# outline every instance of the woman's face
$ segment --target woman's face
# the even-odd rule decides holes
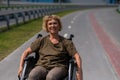
[[[47,28],[49,33],[54,34],[58,33],[60,29],[60,28],[59,24],[57,20],[52,19],[48,21],[47,24]]]

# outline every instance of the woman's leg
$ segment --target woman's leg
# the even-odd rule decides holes
[[[29,75],[28,80],[45,80],[46,76],[48,72],[46,69],[46,68],[39,66],[35,66],[37,67],[33,68]]]
[[[48,72],[48,73],[46,77],[46,80],[61,80],[65,78],[67,74],[67,70],[64,68],[60,67],[56,67],[52,69]]]

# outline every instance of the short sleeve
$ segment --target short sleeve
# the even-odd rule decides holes
[[[37,39],[33,42],[32,43],[30,47],[33,52],[37,51],[40,47],[41,39],[42,38],[39,38]]]
[[[66,49],[70,56],[74,56],[75,53],[77,53],[77,51],[74,44],[71,40],[67,40],[66,43]]]

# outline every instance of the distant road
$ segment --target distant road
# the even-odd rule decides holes
[[[120,29],[119,24],[120,26],[120,14],[117,13],[115,8],[105,8],[103,9],[95,9],[80,11],[70,14],[62,18],[63,25],[63,29],[62,32],[59,33],[64,36],[71,34],[74,34],[75,37],[74,37],[73,41],[78,51],[82,58],[83,66],[83,76],[84,80],[120,80],[119,76],[119,72],[118,70],[120,67],[118,64],[114,64],[113,58],[116,58],[115,61],[117,62],[120,53],[115,53],[118,57],[114,56],[109,55],[114,53],[106,51],[115,48],[116,52],[119,49],[117,49],[120,43],[119,31]],[[22,53],[30,44],[36,37],[36,35],[16,50],[10,55],[0,62],[0,80],[17,80],[17,72],[19,64],[20,57]],[[44,36],[46,33],[42,31],[39,33],[42,33]],[[107,42],[110,42],[111,46],[108,45]],[[104,44],[107,44],[107,48],[105,47],[106,45]],[[116,67],[117,65],[118,67]],[[117,69],[115,68],[119,68]]]
[[[107,0],[71,0],[71,3],[75,3],[86,4],[103,4],[107,3]],[[41,4],[45,4],[47,3],[38,2],[40,3],[37,2],[26,2],[14,1],[10,1],[11,4],[37,4],[41,3],[39,4],[43,3]],[[7,2],[5,1],[2,2],[5,4],[7,4]],[[48,4],[49,4],[49,3],[48,2]]]

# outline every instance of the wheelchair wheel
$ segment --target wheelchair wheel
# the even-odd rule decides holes
[[[76,64],[73,58],[71,58],[70,62],[69,60],[69,65],[68,76],[67,80],[76,80]]]

